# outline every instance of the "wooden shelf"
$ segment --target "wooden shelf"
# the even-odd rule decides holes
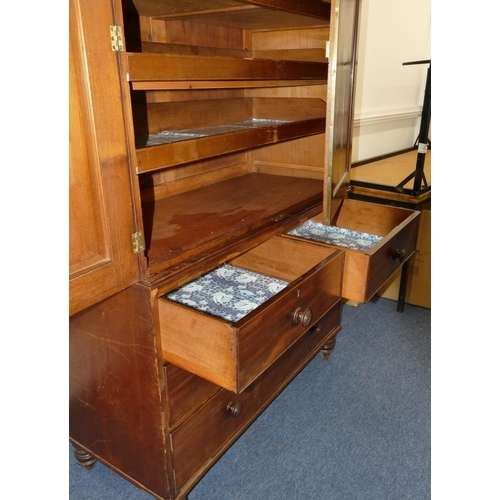
[[[323,183],[319,180],[252,173],[149,203],[143,203],[143,215],[145,224],[148,267],[151,274],[169,267],[169,275],[174,276],[173,267],[187,262],[191,265],[208,257],[217,257],[217,249],[229,246],[235,242],[251,237],[255,240],[256,234],[263,231],[268,233],[267,237],[278,232],[289,219],[296,218],[310,212],[317,213],[321,210]]]
[[[219,99],[163,103],[152,103],[135,107],[136,121],[137,172],[142,173],[167,168],[220,155],[325,132],[326,120],[326,103],[320,99],[292,98],[242,98],[240,99]]]

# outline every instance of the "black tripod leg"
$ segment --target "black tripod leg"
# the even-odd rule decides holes
[[[418,151],[413,190],[413,194],[418,194],[422,186],[422,182],[424,173],[424,167],[427,149],[428,147],[428,137],[431,113],[431,68],[429,64],[427,72],[426,84],[425,89],[420,128],[418,143]]]

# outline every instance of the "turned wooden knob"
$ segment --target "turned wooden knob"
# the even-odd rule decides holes
[[[402,249],[400,252],[399,249],[396,249],[393,253],[393,260],[399,259],[400,262],[404,262],[403,261],[406,255],[406,253],[405,249]]]
[[[293,320],[294,324],[302,324],[302,326],[306,327],[311,323],[312,319],[312,312],[308,307],[306,310],[302,310],[300,307],[295,310],[293,317]]]
[[[232,418],[236,418],[241,414],[242,408],[242,404],[239,402],[229,402],[226,407],[226,411]]]

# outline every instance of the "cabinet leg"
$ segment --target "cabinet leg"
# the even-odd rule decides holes
[[[334,351],[335,347],[336,340],[336,336],[334,336],[331,340],[326,343],[321,350],[321,354],[323,358],[323,359],[327,360],[330,356],[333,351]]]
[[[78,447],[73,446],[73,450],[76,463],[81,466],[90,471],[94,466],[97,460],[89,454],[84,450]]]

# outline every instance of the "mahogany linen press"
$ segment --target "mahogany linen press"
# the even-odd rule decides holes
[[[70,0],[70,213],[69,410],[70,436],[78,463],[88,467],[97,459],[157,499],[183,499],[207,470],[319,351],[328,359],[340,328],[340,300],[368,301],[382,285],[414,253],[419,214],[415,211],[348,199],[360,0],[94,0]]]

